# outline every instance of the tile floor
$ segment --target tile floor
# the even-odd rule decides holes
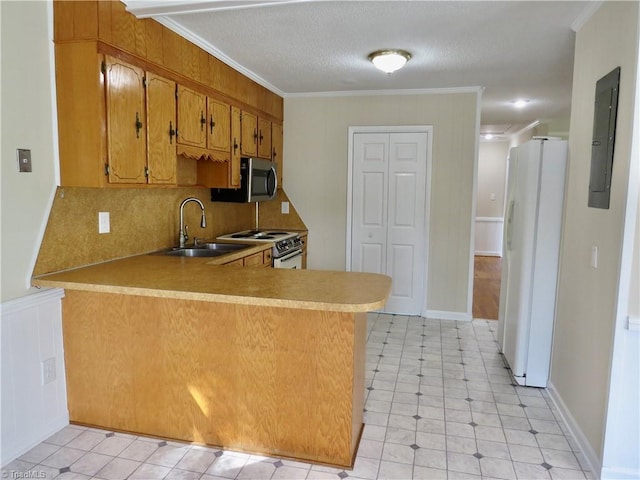
[[[2,469],[2,478],[116,479],[198,479],[202,480],[243,479],[327,479],[331,480],[482,479],[553,480],[595,478],[585,469],[581,454],[555,410],[545,390],[513,386],[498,351],[495,339],[497,322],[478,320],[469,323],[377,314],[368,317],[367,376],[365,427],[354,470],[344,470],[167,441],[74,426],[68,426]]]

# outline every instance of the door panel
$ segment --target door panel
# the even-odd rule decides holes
[[[109,183],[146,183],[145,171],[146,161],[146,137],[145,98],[143,85],[144,73],[140,68],[128,64],[106,55],[106,72],[105,76],[106,86],[108,155],[109,167]]]
[[[384,184],[385,180],[384,175],[380,172],[363,173],[363,201],[361,204],[363,210],[362,217],[362,224],[371,227],[383,227],[384,219],[386,213],[384,210],[385,200],[383,196],[385,192]]]
[[[392,291],[384,310],[385,312],[418,315],[422,313],[425,295],[426,249],[425,227],[426,201],[427,133],[355,133],[353,140],[351,270],[386,274],[392,277]]]
[[[361,245],[360,256],[360,260],[362,267],[362,271],[370,273],[384,273],[384,266],[383,262],[384,254],[384,246],[380,243],[376,244],[372,243],[369,243]]]
[[[147,152],[148,182],[152,184],[175,184],[177,164],[176,157],[176,144],[174,136],[176,123],[175,88],[175,82],[147,72],[147,86],[146,90],[147,100],[147,129],[148,141]]]

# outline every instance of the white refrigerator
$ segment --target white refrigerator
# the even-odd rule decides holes
[[[522,386],[546,387],[549,375],[555,308],[567,151],[567,142],[562,140],[534,139],[510,150],[504,230],[498,337],[501,350],[516,382]]]

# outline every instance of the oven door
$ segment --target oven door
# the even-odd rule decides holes
[[[302,269],[302,250],[296,250],[298,251],[291,252],[279,258],[274,258],[273,263],[273,268]]]

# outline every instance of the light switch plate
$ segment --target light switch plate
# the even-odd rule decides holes
[[[32,172],[31,153],[31,149],[17,149],[17,156],[18,166],[19,172]]]
[[[98,217],[98,223],[99,221],[98,229],[98,233],[101,234],[106,233],[110,233],[110,216],[109,212],[99,212]]]
[[[281,202],[281,213],[284,214],[289,214],[289,202],[284,201],[286,202]]]

